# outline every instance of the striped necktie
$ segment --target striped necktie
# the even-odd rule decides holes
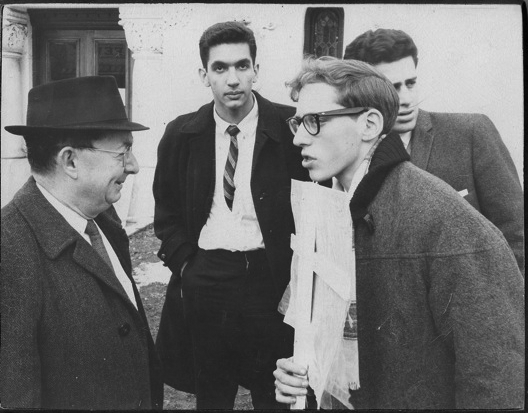
[[[225,167],[223,179],[224,195],[228,207],[231,211],[232,209],[235,191],[234,177],[238,156],[238,144],[236,136],[240,132],[239,128],[235,125],[231,125],[227,128],[227,132],[231,137],[229,151]]]
[[[89,236],[92,246],[110,268],[114,272],[113,267],[109,256],[104,245],[103,240],[95,223],[94,220],[88,220],[85,232]]]

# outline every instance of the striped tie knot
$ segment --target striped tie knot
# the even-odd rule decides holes
[[[240,131],[236,125],[230,125],[226,131],[231,137],[228,155],[226,162],[223,179],[224,195],[228,207],[231,211],[233,203],[235,191],[234,177],[238,156],[238,143],[236,137]]]

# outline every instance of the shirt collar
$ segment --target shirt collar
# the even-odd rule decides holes
[[[62,203],[41,185],[38,183],[36,183],[37,187],[48,201],[65,219],[82,237],[84,235],[87,224],[87,220],[76,212]]]
[[[258,121],[258,105],[256,97],[252,94],[254,103],[251,110],[237,125],[240,130],[244,136],[251,136],[256,128]],[[225,132],[232,123],[227,122],[219,116],[216,110],[216,104],[213,111],[215,122],[217,126],[221,131]]]

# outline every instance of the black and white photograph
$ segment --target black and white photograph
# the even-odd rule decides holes
[[[516,410],[525,408],[524,76],[523,37],[524,2],[443,4],[359,3],[45,3],[16,1],[2,3],[1,119],[0,407],[6,409],[83,410],[144,410],[469,409]]]

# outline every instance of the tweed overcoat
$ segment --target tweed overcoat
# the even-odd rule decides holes
[[[511,157],[497,130],[489,118],[480,114],[436,113],[420,110],[412,139],[411,162],[445,181],[457,191],[468,190],[465,199],[501,230],[513,251],[522,273],[524,274],[524,196],[517,172]]]
[[[350,205],[355,224],[356,274],[360,389],[351,392],[351,404],[358,409],[501,409],[522,407],[524,400],[524,282],[512,252],[501,232],[466,202],[446,183],[406,161],[399,163],[382,179],[376,178],[376,171],[382,171],[393,150],[407,155],[399,139],[390,141],[389,136],[377,148],[368,173],[358,187]],[[366,212],[369,217],[370,226],[360,219]]]
[[[158,147],[158,160],[154,180],[155,213],[154,224],[156,234],[162,241],[158,256],[169,266],[173,273],[168,289],[156,344],[162,360],[165,382],[183,391],[194,392],[190,336],[183,318],[180,277],[181,266],[196,250],[200,233],[207,220],[212,205],[215,181],[215,124],[213,114],[213,101],[194,112],[181,116],[169,123]],[[294,231],[294,224],[290,201],[291,179],[309,180],[308,171],[303,168],[299,149],[293,145],[293,136],[285,120],[296,112],[294,108],[268,101],[254,91],[258,103],[259,117],[257,128],[250,186],[258,222],[261,230],[277,296],[278,303],[289,281],[291,259],[290,236]]]
[[[162,408],[163,390],[159,363],[138,292],[131,276],[131,264],[128,247],[128,240],[113,207],[97,216],[96,221],[112,245],[125,271],[132,281],[138,309],[132,304],[119,281],[89,243],[79,235],[44,197],[31,177],[9,204],[2,208],[1,245],[1,407],[12,408],[86,409],[113,409]]]

